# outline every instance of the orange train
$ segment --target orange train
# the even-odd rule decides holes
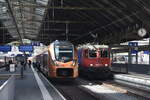
[[[37,56],[36,57],[36,62],[41,65],[38,65],[38,69],[40,69],[40,71],[41,71],[47,76],[51,78],[65,78],[74,79],[78,77],[78,72],[77,51],[72,43],[71,43],[67,41],[59,41],[57,40],[55,41],[49,45],[47,50]]]

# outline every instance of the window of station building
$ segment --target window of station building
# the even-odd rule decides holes
[[[89,50],[89,56],[90,58],[94,58],[98,56],[97,55],[96,50]]]
[[[104,57],[102,58],[107,57],[108,57],[108,51],[106,50],[101,50],[101,57]]]

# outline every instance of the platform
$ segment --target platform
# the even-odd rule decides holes
[[[14,100],[65,100],[65,99],[52,85],[41,73],[37,73],[37,71],[35,71],[33,67],[29,68],[28,66],[24,72],[24,76],[23,78],[19,77],[15,79],[15,95]],[[1,69],[0,73],[2,76],[1,71],[3,74],[7,74],[9,73],[4,70],[2,71]],[[18,66],[16,73],[15,71],[15,74],[18,74],[20,69]],[[3,80],[0,81],[4,82]]]
[[[141,74],[137,74],[133,73],[135,74],[131,73],[133,74],[115,74],[114,77],[115,81],[120,83],[130,85],[138,88],[143,90],[150,91],[150,76],[148,75]]]

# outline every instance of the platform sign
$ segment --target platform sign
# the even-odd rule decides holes
[[[9,45],[2,45],[4,46],[0,46],[0,51],[2,52],[6,52],[11,51],[11,46]]]
[[[129,42],[128,45],[131,46],[138,46],[138,42]]]
[[[137,54],[138,52],[138,50],[131,50],[131,54]]]
[[[40,46],[40,42],[31,42],[31,45],[34,46]]]
[[[22,45],[20,46],[19,47],[19,51],[22,52],[33,52],[33,46],[29,45]]]
[[[150,54],[150,51],[144,51],[144,54]]]

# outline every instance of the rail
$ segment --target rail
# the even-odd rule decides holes
[[[15,78],[16,77],[12,76],[0,86],[0,99],[3,100],[14,100],[15,92]]]

